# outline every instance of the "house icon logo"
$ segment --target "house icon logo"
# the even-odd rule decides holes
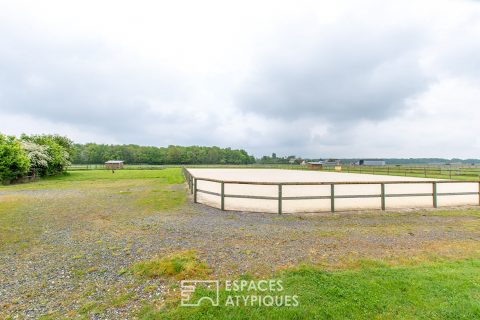
[[[219,289],[220,285],[218,280],[182,280],[180,284],[181,296],[181,306],[189,307],[193,307],[200,306],[204,302],[209,302],[213,306],[219,306]],[[200,286],[209,290],[213,290],[216,296],[195,296],[194,293]]]

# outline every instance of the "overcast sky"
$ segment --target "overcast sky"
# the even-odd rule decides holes
[[[152,145],[213,145],[245,149],[258,156],[272,153],[313,157],[447,157],[480,158],[480,1],[277,1],[47,1],[0,1],[0,132],[5,134],[38,133],[56,133],[67,135],[77,142],[86,142]]]

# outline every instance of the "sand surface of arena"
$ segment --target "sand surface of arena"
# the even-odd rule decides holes
[[[432,184],[433,179],[379,175],[300,170],[264,169],[188,169],[191,174],[198,179],[197,184],[197,189],[220,193],[221,187],[220,183],[200,180],[201,178],[216,179],[224,181],[273,182],[380,182],[377,184],[335,185],[335,196],[356,195],[381,195],[381,182],[402,181],[426,181],[425,183],[413,184],[385,184],[385,194],[411,194],[424,193],[429,195],[412,197],[386,197],[386,209],[433,207]],[[479,183],[466,182],[453,184],[437,183],[437,193],[475,192],[475,195],[438,195],[438,206],[479,205]],[[264,212],[278,212],[278,200],[253,199],[235,198],[225,197],[225,209],[230,210]],[[278,197],[278,185],[254,185],[225,183],[225,195],[248,195],[274,197]],[[282,211],[287,213],[304,212],[321,212],[330,210],[330,199],[323,199],[303,200],[282,200]],[[330,196],[330,185],[283,185],[281,197],[322,196]],[[335,211],[349,210],[381,209],[381,197],[375,198],[341,198],[335,199]],[[197,192],[197,201],[219,209],[221,200],[219,196]]]

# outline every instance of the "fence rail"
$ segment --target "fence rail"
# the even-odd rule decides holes
[[[394,166],[390,165],[384,166],[364,166],[346,165],[348,166],[342,166],[342,172],[353,173],[377,174],[410,176],[420,176],[425,178],[430,177],[443,177],[451,179],[454,178],[480,178],[480,168],[476,166],[457,167],[453,166],[438,166],[434,165],[417,167],[418,166]],[[335,167],[331,166],[325,167],[321,170],[328,171],[335,171]]]
[[[381,210],[386,210],[386,198],[405,197],[419,197],[432,196],[432,207],[438,208],[438,196],[453,196],[478,195],[478,205],[480,205],[480,181],[476,180],[425,180],[421,181],[417,180],[411,181],[362,181],[320,182],[264,182],[242,181],[231,181],[216,179],[195,177],[183,166],[182,171],[190,191],[193,195],[194,203],[197,203],[198,193],[202,193],[220,197],[220,206],[221,210],[225,210],[225,198],[255,199],[264,200],[278,200],[278,214],[282,214],[282,202],[285,200],[330,200],[330,211],[335,213],[335,199],[379,198]],[[225,194],[225,184],[256,185],[278,186],[278,196],[264,196],[229,194]],[[330,195],[324,196],[297,196],[293,197],[283,196],[283,186],[330,186]],[[379,194],[367,194],[335,195],[335,185],[379,185],[381,190]],[[395,193],[389,194],[385,192],[387,185],[397,185],[400,184],[431,184],[432,192],[404,193]],[[457,184],[459,183],[475,183],[478,187],[478,191],[471,192],[438,192],[438,184]],[[220,184],[220,192],[216,192],[200,189],[198,187],[198,181],[204,181],[218,183]]]

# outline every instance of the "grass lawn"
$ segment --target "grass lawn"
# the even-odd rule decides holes
[[[0,319],[30,318],[53,319],[367,319],[480,319],[480,210],[473,208],[387,212],[342,213],[318,215],[282,215],[233,212],[224,212],[188,201],[189,196],[180,168],[167,168],[159,170],[84,170],[25,184],[0,187]],[[250,280],[273,279],[282,281],[284,290],[273,294],[245,291],[234,295],[298,295],[298,307],[273,307],[263,306],[233,307],[223,305],[231,292],[221,289],[220,306],[181,307],[179,281],[197,279]],[[196,294],[212,295],[212,291],[201,289]]]
[[[365,266],[358,270],[350,270],[327,272],[308,267],[301,267],[296,270],[281,272],[276,279],[283,280],[284,290],[273,294],[282,295],[298,295],[299,305],[295,307],[280,307],[256,306],[240,307],[224,306],[228,295],[247,295],[263,294],[254,291],[230,292],[222,289],[219,308],[204,303],[201,307],[173,307],[157,313],[146,306],[140,314],[142,319],[480,319],[480,260],[465,260],[453,262],[445,262],[405,267]],[[211,296],[210,292],[200,291],[203,294]]]

